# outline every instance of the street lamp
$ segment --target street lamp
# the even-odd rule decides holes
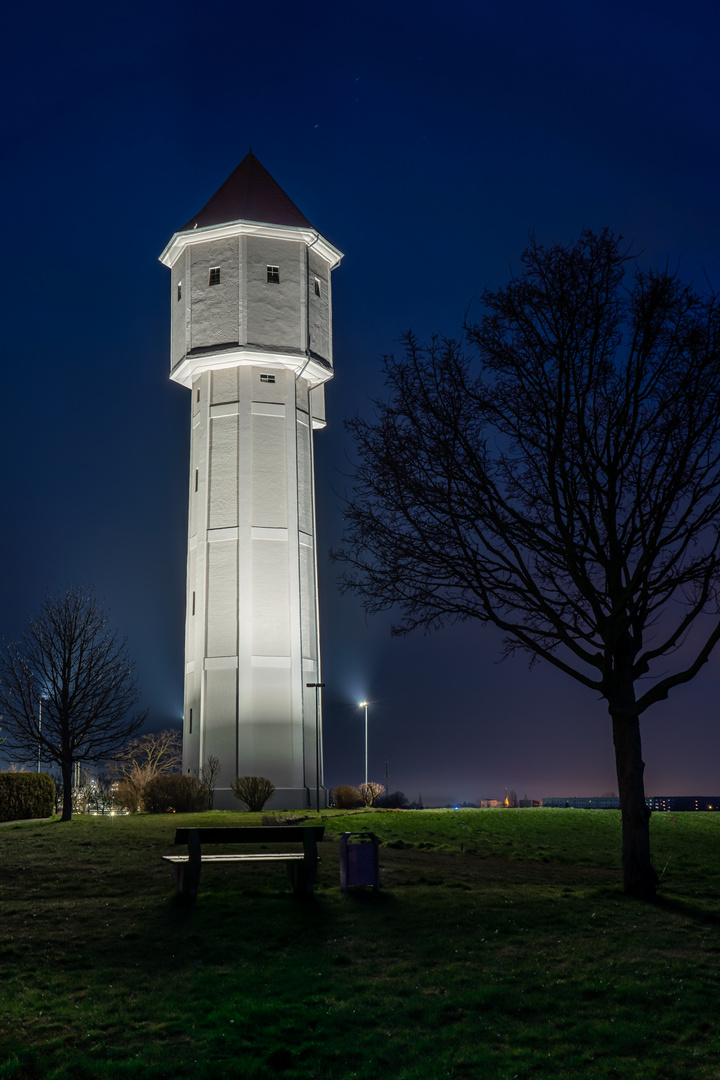
[[[316,707],[316,799],[316,809],[319,813],[320,808],[319,801],[319,764],[320,760],[319,743],[319,704],[318,695],[319,689],[325,687],[325,683],[307,683],[306,687],[315,689]]]
[[[368,778],[368,701],[363,701],[358,703],[358,707],[364,708],[365,720],[365,787],[367,792]]]
[[[41,693],[39,697],[39,710],[38,733],[38,741],[37,752],[38,756],[37,761],[37,773],[40,773],[41,769],[41,757],[42,735],[42,706],[43,700],[47,699],[48,694]]]

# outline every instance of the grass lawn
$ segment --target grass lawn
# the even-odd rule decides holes
[[[255,824],[261,815],[233,813],[95,818],[0,827],[0,1080],[128,1080],[132,1078],[213,1078],[313,1080],[443,1078],[582,1080],[720,1080],[720,814],[655,814],[651,823],[654,858],[662,879],[662,900],[652,907],[624,898],[619,885],[620,818],[616,811],[532,810],[323,813],[327,827],[314,903],[295,902],[282,866],[204,868],[198,902],[188,908],[177,901],[164,854],[170,852],[177,824]],[[381,837],[382,892],[339,893],[339,835],[369,827]]]

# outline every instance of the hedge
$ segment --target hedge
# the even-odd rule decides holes
[[[150,813],[189,812],[207,810],[208,798],[207,790],[198,779],[187,775],[158,773],[145,784],[142,794],[142,800],[145,810]]]
[[[50,776],[44,773],[18,772],[0,773],[0,821],[22,820],[49,817],[53,815],[55,803],[55,782]]]

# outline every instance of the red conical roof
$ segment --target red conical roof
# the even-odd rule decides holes
[[[178,231],[183,232],[197,228],[220,225],[240,220],[285,226],[312,228],[310,223],[258,160],[251,150],[228,178],[200,211]]]

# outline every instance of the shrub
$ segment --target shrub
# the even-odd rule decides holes
[[[237,777],[230,786],[236,798],[247,806],[250,811],[261,811],[266,803],[275,792],[275,787],[270,780],[263,777],[253,776]]]
[[[341,785],[333,789],[332,794],[333,804],[340,809],[351,809],[363,805],[363,803],[360,792],[357,788],[350,785]]]
[[[132,813],[139,811],[141,803],[142,790],[133,780],[127,779],[116,782],[113,789],[113,801],[115,805],[128,810]]]
[[[166,774],[158,773],[145,784],[142,797],[145,810],[150,813],[185,812],[195,812],[207,809],[207,790],[196,777],[180,774]]]
[[[9,772],[0,774],[0,821],[8,821],[49,817],[53,815],[55,798],[55,783],[49,775],[43,773]]]
[[[409,801],[402,791],[396,791],[392,793],[384,794],[377,798],[374,805],[379,808],[394,809],[403,809],[409,807]]]

